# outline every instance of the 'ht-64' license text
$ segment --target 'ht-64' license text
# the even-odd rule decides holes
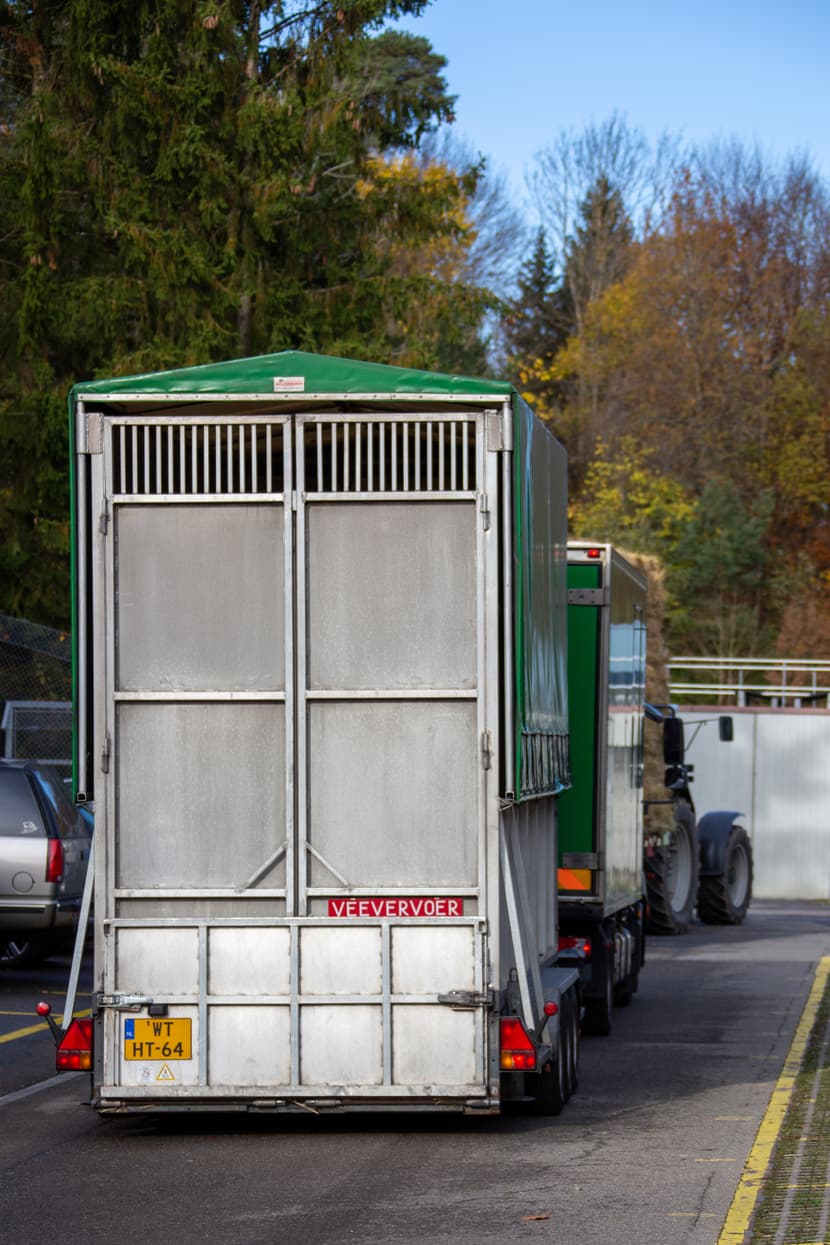
[[[124,1059],[129,1060],[185,1060],[191,1058],[191,1021],[190,1017],[164,1018],[130,1018],[124,1021]]]

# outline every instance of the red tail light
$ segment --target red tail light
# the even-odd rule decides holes
[[[536,1071],[536,1048],[522,1021],[516,1017],[501,1018],[500,1027],[500,1037],[501,1045],[500,1066],[502,1070],[525,1070]]]
[[[64,855],[62,841],[56,838],[49,838],[48,843],[48,852],[45,882],[56,883],[62,881],[64,869]]]
[[[56,1067],[57,1071],[68,1070],[90,1070],[92,1066],[93,1024],[91,1017],[73,1020],[58,1044],[56,1050]]]
[[[587,958],[591,958],[592,946],[590,939],[576,936],[560,936],[558,944],[559,950],[563,951],[575,949],[582,952]]]

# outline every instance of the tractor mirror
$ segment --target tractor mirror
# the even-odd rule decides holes
[[[734,739],[733,730],[733,718],[727,715],[719,717],[719,737],[722,742],[730,742]]]
[[[668,765],[683,765],[685,757],[684,727],[681,719],[674,717],[667,717],[664,722],[663,729],[663,743],[664,763]]]

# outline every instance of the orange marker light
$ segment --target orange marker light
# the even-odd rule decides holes
[[[558,868],[557,873],[558,890],[563,891],[579,891],[590,892],[592,888],[592,871],[588,869],[574,869]]]

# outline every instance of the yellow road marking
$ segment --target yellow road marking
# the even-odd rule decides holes
[[[0,1035],[0,1044],[6,1043],[15,1040],[48,1030],[48,1026],[46,1022],[42,1022],[31,1026],[17,1030],[4,1035]],[[74,1014],[78,1018],[91,1016],[91,1008]],[[61,1024],[63,1020],[63,1016],[55,1018],[57,1023]]]
[[[19,1010],[5,1009],[0,1009],[0,1016],[21,1016],[32,1015],[34,1009],[30,1008],[23,1011]],[[84,994],[77,994],[77,999],[89,998],[92,996],[88,993]]]
[[[770,1161],[773,1149],[787,1113],[810,1035],[824,992],[830,970],[830,957],[823,957],[819,962],[811,989],[800,1019],[781,1074],[775,1086],[719,1237],[716,1245],[743,1245],[755,1207]]]

